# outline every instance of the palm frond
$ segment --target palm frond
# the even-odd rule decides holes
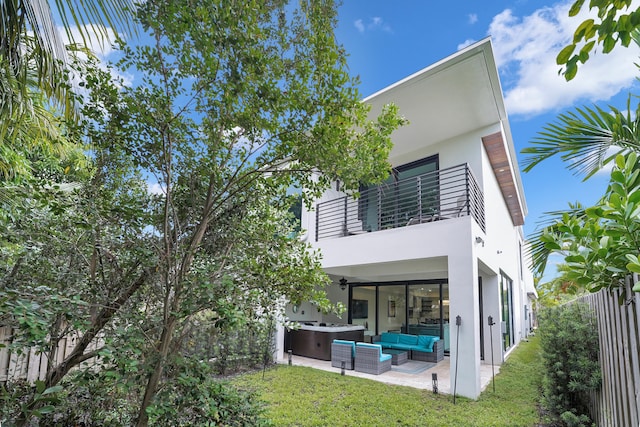
[[[624,113],[610,106],[608,111],[598,106],[577,108],[573,111],[559,115],[556,121],[545,126],[531,142],[531,146],[522,150],[523,154],[528,155],[523,162],[523,170],[527,172],[544,160],[559,155],[568,165],[568,169],[573,170],[587,179],[612,160],[617,153],[640,152],[640,103],[636,104],[635,115],[631,110],[631,100],[636,99],[629,96],[628,101],[628,109]],[[616,153],[610,154],[609,148],[619,148]]]
[[[564,211],[557,211],[547,212],[543,214],[543,218],[538,225],[535,232],[529,236],[527,240],[531,243],[528,246],[527,255],[531,262],[530,266],[535,276],[543,276],[549,258],[552,253],[557,252],[557,249],[551,248],[542,238],[543,234],[551,232],[552,233],[557,231],[556,227],[560,219],[565,215],[574,216],[580,218],[586,216],[584,207],[578,202],[574,204],[569,204],[569,209]]]

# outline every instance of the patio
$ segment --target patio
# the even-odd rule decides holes
[[[391,371],[385,372],[379,375],[373,375],[351,370],[345,370],[345,375],[365,378],[389,384],[406,386],[421,389],[432,390],[432,373],[437,373],[438,381],[438,393],[451,394],[454,385],[450,373],[450,364],[449,357],[445,357],[444,360],[436,364],[425,362],[411,361],[399,366],[393,366]],[[341,370],[331,366],[331,362],[292,355],[292,365],[309,367],[335,373],[339,375]],[[480,372],[481,389],[483,390],[491,384],[492,376],[492,366],[481,361]],[[496,376],[499,371],[499,366],[495,366],[494,369]],[[288,364],[286,358],[279,363]]]

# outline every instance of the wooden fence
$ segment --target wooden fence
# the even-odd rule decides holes
[[[33,384],[36,380],[43,380],[45,379],[49,362],[47,355],[37,352],[35,348],[22,348],[20,352],[10,347],[13,335],[13,330],[9,327],[0,327],[0,384],[10,381],[25,380]],[[55,366],[62,362],[70,353],[76,344],[78,338],[78,334],[74,334],[60,340],[54,357],[53,366]],[[96,348],[95,344],[91,343],[86,351],[90,351]],[[81,366],[87,366],[93,362],[91,359],[82,363]]]
[[[597,319],[600,347],[600,362],[602,374],[602,385],[601,390],[592,394],[591,401],[591,415],[597,426],[640,426],[640,351],[638,346],[640,342],[640,294],[631,291],[632,283],[628,281],[625,294],[620,290],[612,291],[604,290],[580,298],[592,308]],[[638,280],[637,276],[633,279]]]

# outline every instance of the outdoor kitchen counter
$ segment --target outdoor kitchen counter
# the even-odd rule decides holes
[[[300,324],[298,328],[287,331],[285,337],[285,351],[291,350],[292,354],[322,360],[331,360],[331,344],[334,339],[350,340],[360,342],[364,341],[364,327],[360,325],[329,325],[325,326]]]

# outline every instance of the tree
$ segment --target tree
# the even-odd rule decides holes
[[[59,155],[73,154],[75,149],[60,132],[59,113],[64,114],[68,118],[76,118],[76,104],[68,57],[70,52],[73,57],[80,50],[87,54],[86,50],[74,43],[82,42],[86,46],[89,41],[97,39],[102,43],[111,43],[113,36],[109,30],[135,32],[132,22],[133,2],[127,0],[55,1],[55,8],[68,39],[74,44],[65,46],[52,16],[51,3],[43,0],[4,0],[0,9],[0,182],[15,178],[30,178],[32,169],[27,159],[29,153],[34,150]],[[0,197],[6,197],[6,191],[0,191]]]
[[[586,180],[616,159],[617,165],[606,193],[596,206],[584,210],[580,205],[571,206],[567,212],[550,212],[548,225],[532,237],[532,257],[534,268],[540,276],[543,272],[550,254],[556,252],[563,253],[568,270],[563,273],[563,278],[574,284],[592,291],[605,287],[616,287],[620,285],[623,276],[629,272],[627,255],[631,256],[635,253],[628,245],[628,239],[634,239],[626,230],[627,238],[615,242],[621,230],[625,231],[628,219],[620,209],[631,209],[635,199],[621,200],[633,193],[635,180],[633,176],[636,166],[623,159],[635,159],[640,150],[640,104],[635,96],[629,95],[626,112],[609,105],[609,111],[597,106],[577,108],[573,111],[559,115],[555,122],[547,125],[532,142],[532,146],[526,148],[521,151],[529,155],[524,161],[524,171],[528,172],[543,160],[558,155],[578,174],[583,174]],[[592,248],[588,258],[578,253],[582,248]],[[634,41],[640,45],[640,38],[637,30],[634,34]],[[627,193],[621,194],[621,184]],[[606,252],[612,256],[601,257]],[[618,211],[617,217],[611,211]],[[592,263],[589,267],[585,262]]]
[[[640,172],[637,155],[631,152],[626,156],[620,155],[616,156],[616,164],[611,174],[611,181],[602,199],[595,205],[585,209],[577,208],[568,212],[558,213],[553,223],[542,231],[534,248],[534,262],[538,271],[543,271],[548,255],[555,252],[563,255],[567,268],[563,273],[564,280],[573,284],[573,291],[583,288],[593,293],[603,288],[624,288],[625,278],[635,272],[640,272],[640,263],[637,258],[640,253],[640,242],[638,238],[640,230]],[[633,291],[640,292],[640,284],[635,285]]]
[[[524,171],[527,172],[544,160],[558,154],[567,164],[568,168],[584,175],[586,180],[600,170],[614,159],[618,153],[623,154],[636,153],[640,152],[640,103],[636,102],[635,107],[631,102],[636,98],[629,95],[626,111],[621,111],[609,105],[610,112],[598,106],[577,108],[572,112],[560,114],[554,123],[545,126],[538,136],[531,141],[532,145],[523,149],[522,153],[530,155],[524,159]]]
[[[633,0],[602,0],[602,1],[589,1],[589,10],[596,8],[598,21],[590,18],[584,21],[576,28],[572,42],[560,51],[556,59],[557,64],[565,67],[560,70],[567,81],[572,80],[577,73],[580,62],[584,64],[589,58],[589,54],[594,48],[596,44],[602,44],[602,52],[606,54],[612,51],[617,43],[627,48],[633,37],[638,37],[638,30],[640,26],[640,9],[633,10],[625,13],[632,4]],[[586,0],[576,0],[570,9],[569,16],[577,16],[584,6]],[[577,53],[576,48],[581,46]]]
[[[611,176],[610,185],[602,199],[595,206],[585,209],[579,205],[570,206],[568,211],[550,213],[548,225],[533,237],[532,258],[534,267],[539,275],[543,273],[550,254],[556,252],[563,254],[568,270],[564,272],[563,278],[592,292],[604,287],[617,287],[623,283],[625,275],[629,273],[627,255],[635,255],[634,242],[635,219],[627,216],[634,211],[635,196],[631,197],[635,190],[635,160],[640,150],[640,102],[633,107],[629,96],[626,113],[610,106],[610,111],[597,107],[578,108],[573,112],[561,114],[555,123],[546,126],[532,142],[533,146],[525,148],[522,152],[531,155],[523,161],[527,172],[544,160],[558,154],[574,170],[588,178],[616,159],[616,166]]]
[[[602,381],[599,361],[598,360],[599,346],[597,322],[593,311],[585,303],[576,302],[562,306],[545,309],[540,316],[540,341],[544,365],[543,396],[545,407],[558,421],[562,420],[562,425],[580,427],[593,425],[589,416],[590,394],[599,389]]]
[[[239,325],[251,318],[267,322],[283,309],[279,301],[314,300],[321,310],[333,310],[321,289],[327,281],[316,256],[305,243],[290,237],[292,226],[288,210],[295,201],[286,191],[294,184],[305,189],[302,197],[308,202],[338,177],[345,188],[358,190],[360,184],[382,181],[389,174],[390,133],[404,122],[391,105],[375,120],[367,119],[369,107],[361,102],[355,80],[346,71],[345,51],[335,43],[336,9],[332,1],[303,1],[295,9],[283,1],[150,1],[140,4],[139,20],[152,39],[151,45],[123,46],[122,70],[133,68],[141,78],[135,88],[114,84],[104,72],[93,68],[84,80],[91,94],[84,102],[83,121],[69,130],[70,137],[85,137],[94,148],[95,176],[75,203],[79,213],[67,221],[67,230],[87,229],[72,245],[60,245],[51,260],[74,260],[67,268],[81,300],[70,313],[50,307],[51,316],[40,316],[37,331],[54,329],[56,319],[67,316],[83,337],[68,359],[48,372],[44,387],[53,388],[79,363],[99,354],[104,365],[130,384],[129,393],[139,393],[137,425],[146,425],[171,408],[157,393],[184,379],[191,364],[184,339],[204,314],[220,325]],[[22,280],[25,292],[18,296],[28,302],[28,291],[38,285],[42,263],[25,263],[17,256],[4,268],[11,281]],[[161,187],[160,195],[143,194],[142,176]],[[54,294],[69,292],[69,287],[52,276],[45,283],[56,283]],[[46,337],[60,334],[40,334],[43,348],[53,345]],[[96,350],[88,346],[99,337],[102,343]],[[32,401],[27,410],[37,410],[39,404]],[[137,365],[136,373],[122,367]],[[44,269],[52,274],[62,267]],[[18,245],[24,253],[27,242]]]
[[[38,89],[67,109],[71,107],[72,101],[66,67],[66,47],[62,41],[53,18],[50,3],[43,0],[8,0],[3,3],[0,15],[0,62],[2,66],[2,79],[3,87],[0,113],[2,117],[11,116],[12,111],[24,103],[26,91],[35,82]],[[69,40],[76,41],[72,31],[74,25],[84,43],[92,37],[98,38],[103,42],[109,42],[109,26],[115,31],[131,30],[133,3],[128,0],[98,0],[77,2],[67,1],[55,1],[56,10]],[[10,79],[13,84],[7,86]],[[32,70],[36,71],[34,77]]]

